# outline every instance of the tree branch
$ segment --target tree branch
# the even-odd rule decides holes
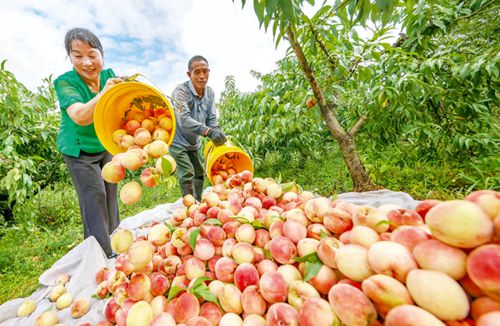
[[[348,133],[352,138],[358,130],[367,119],[367,117],[366,115],[362,115],[350,130]]]

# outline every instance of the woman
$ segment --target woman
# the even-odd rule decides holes
[[[105,91],[123,80],[116,77],[112,69],[103,69],[103,50],[99,39],[89,30],[81,28],[73,28],[65,35],[65,47],[74,69],[59,76],[54,82],[55,89],[58,97],[61,113],[61,123],[57,141],[57,146],[63,157],[77,192],[84,229],[84,238],[94,236],[100,244],[108,258],[113,257],[110,241],[110,235],[119,223],[117,197],[117,185],[106,183],[101,177],[101,169],[113,157],[105,149],[98,139],[94,128],[93,117],[96,104]]]

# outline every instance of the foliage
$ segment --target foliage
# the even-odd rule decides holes
[[[236,138],[254,158],[256,162],[267,153],[286,148],[298,151],[303,155],[319,155],[321,148],[316,146],[328,133],[318,111],[313,109],[308,109],[305,103],[307,98],[312,97],[300,85],[304,85],[305,82],[301,76],[294,73],[297,64],[291,59],[286,58],[279,63],[280,69],[267,75],[254,74],[263,82],[256,91],[248,94],[239,92],[235,85],[234,78],[230,76],[226,78],[226,89],[222,94],[218,108],[221,114],[219,121],[226,132]],[[281,152],[289,158],[288,151]]]
[[[0,141],[3,145],[0,154],[0,220],[13,217],[11,210],[15,203],[19,207],[26,199],[35,194],[41,189],[55,181],[67,178],[62,167],[62,157],[57,155],[56,142],[59,121],[55,106],[55,93],[52,87],[50,78],[45,79],[43,86],[39,87],[37,93],[33,93],[18,81],[13,74],[5,69],[6,60],[0,64]]]

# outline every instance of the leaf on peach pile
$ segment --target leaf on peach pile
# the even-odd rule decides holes
[[[190,245],[193,251],[195,250],[196,245],[196,241],[201,230],[198,228],[196,228],[190,233],[189,240]]]
[[[170,288],[168,292],[167,302],[170,302],[173,298],[177,297],[177,295],[181,292],[185,291],[185,288],[177,286],[174,286]]]
[[[317,275],[320,269],[323,264],[320,259],[316,252],[300,257],[295,258],[296,263],[297,262],[305,262],[305,270],[304,281],[309,281],[309,280]]]
[[[213,225],[222,226],[222,222],[216,218],[213,218],[205,220],[202,224],[208,224]]]

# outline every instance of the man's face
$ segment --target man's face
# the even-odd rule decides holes
[[[201,95],[208,81],[210,70],[207,63],[204,61],[194,61],[191,66],[191,70],[187,72],[187,73],[193,84],[198,93]]]

